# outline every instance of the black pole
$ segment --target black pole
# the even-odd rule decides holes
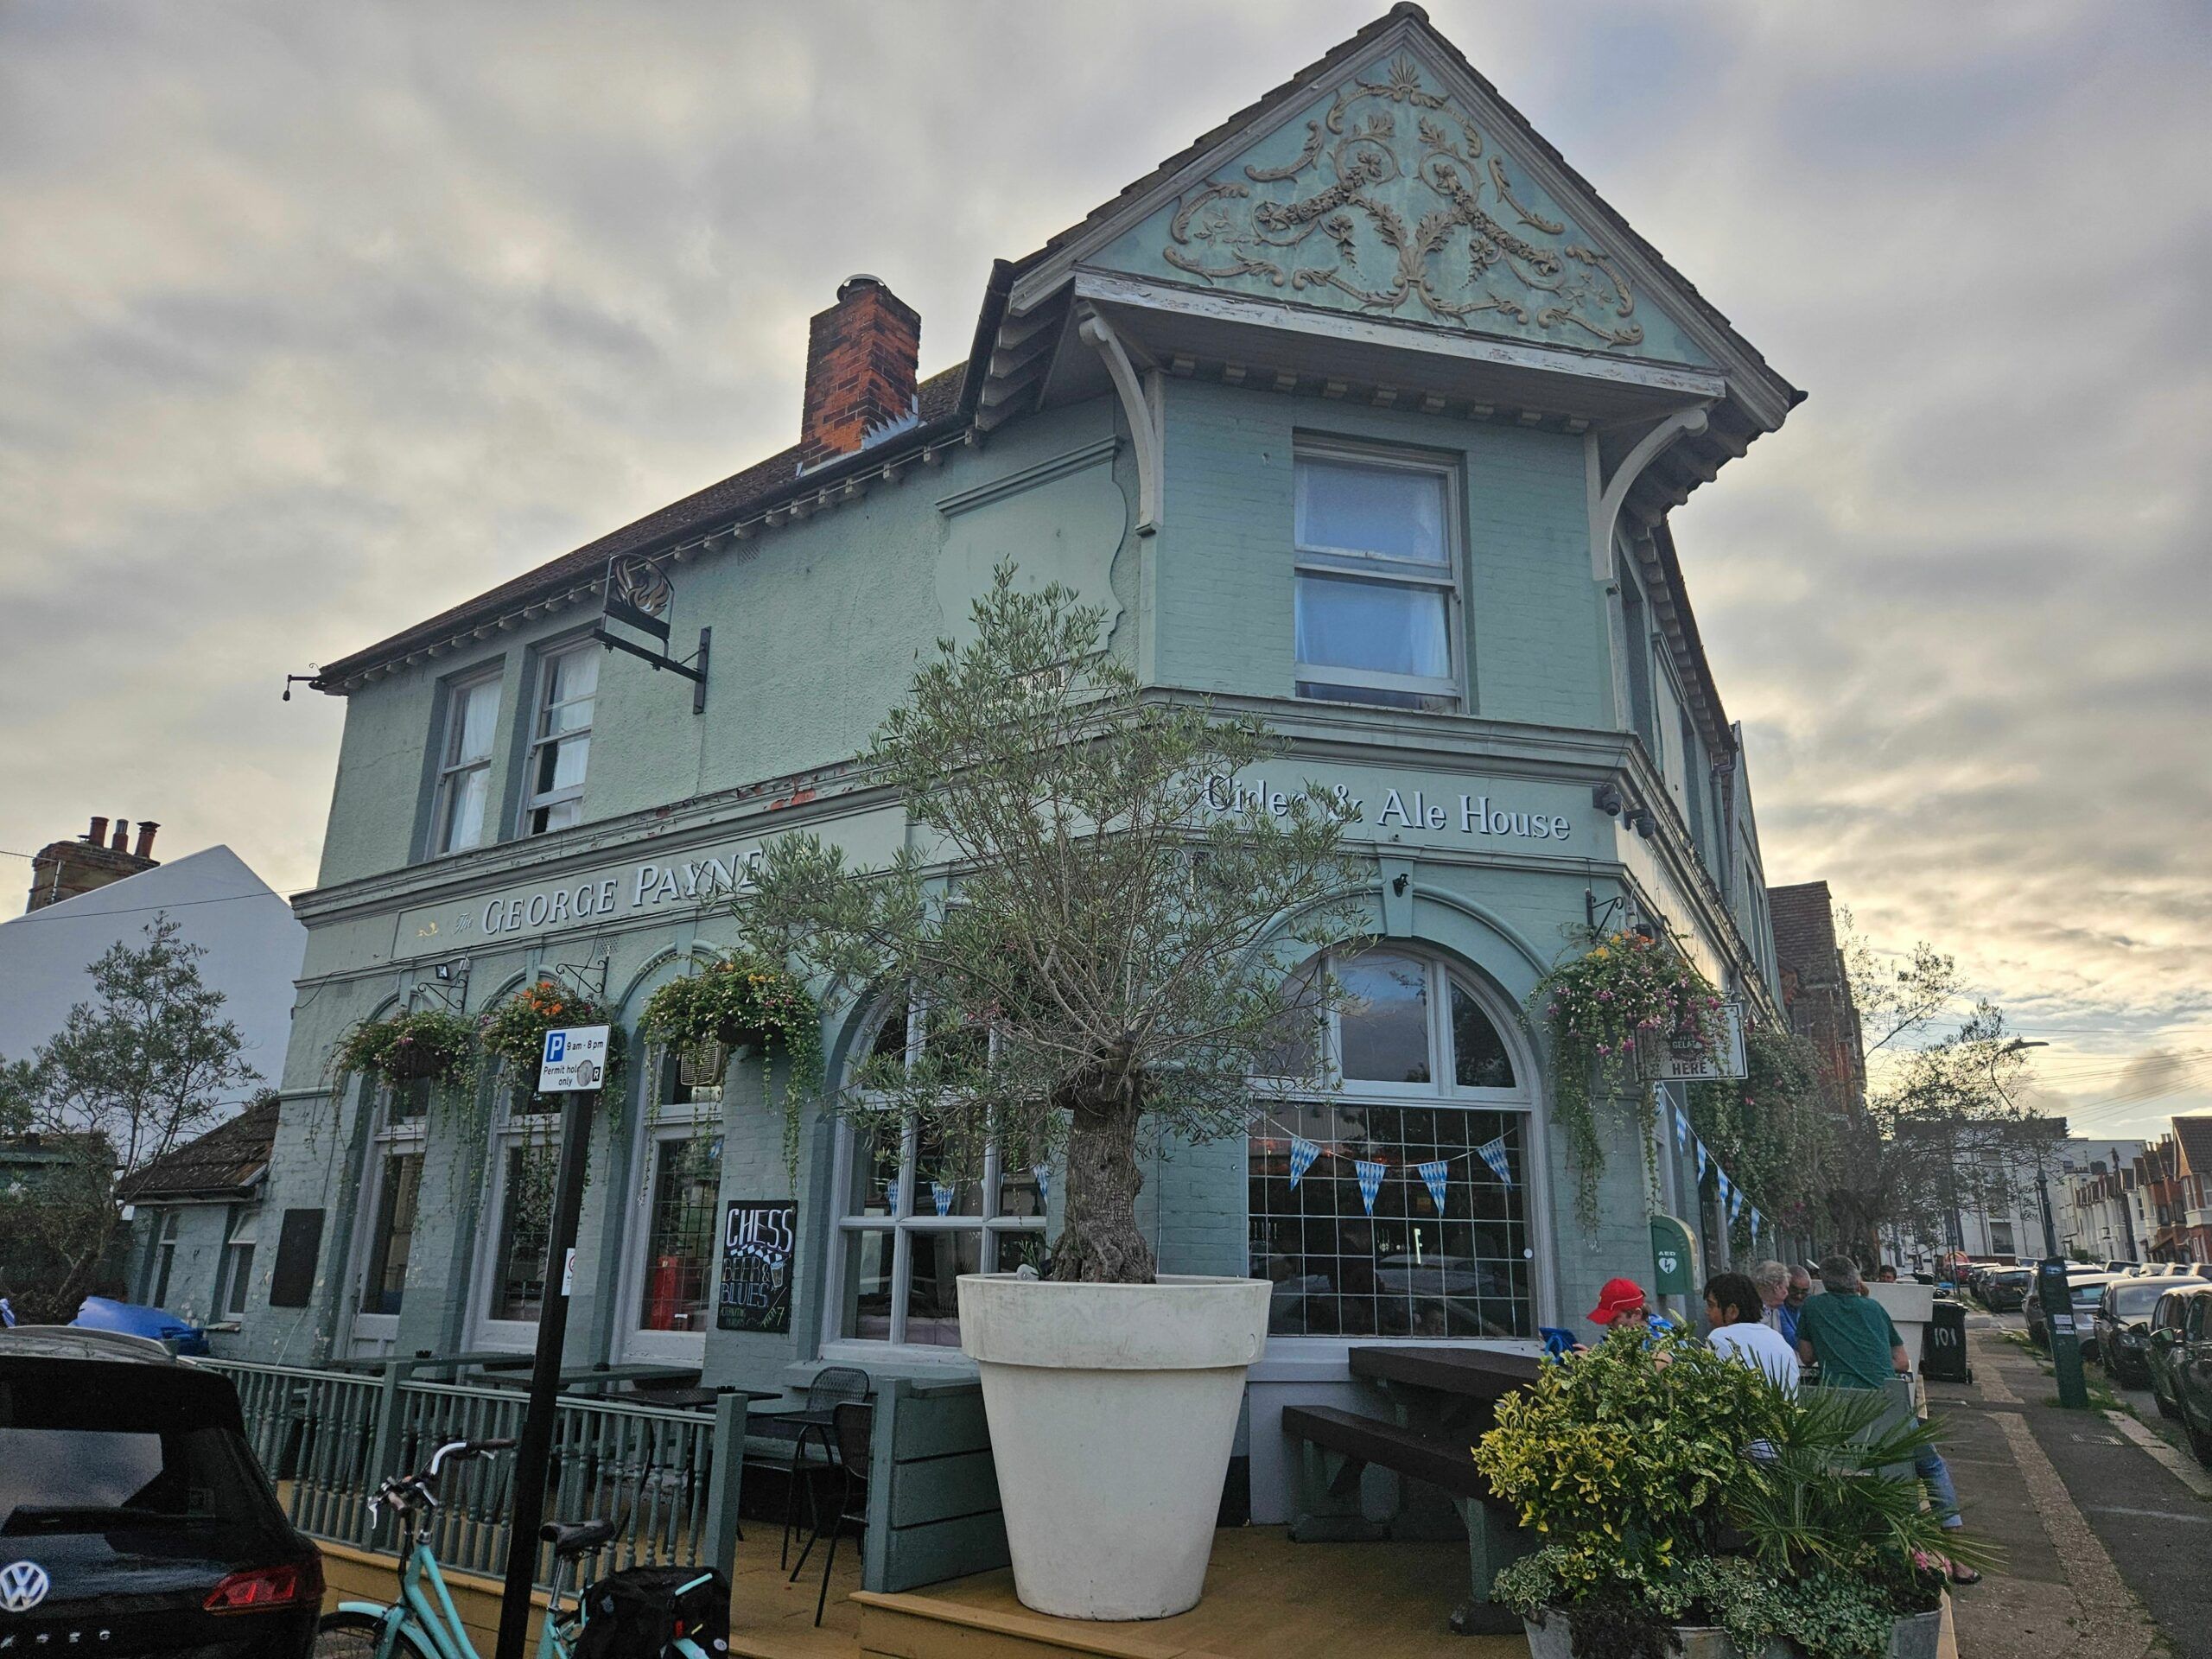
[[[547,1474],[551,1458],[556,1401],[569,1308],[567,1262],[576,1236],[586,1172],[594,1093],[569,1095],[563,1110],[563,1130],[558,1186],[548,1243],[546,1273],[527,1409],[517,1450],[510,1544],[498,1629],[496,1659],[522,1659],[526,1643]]]

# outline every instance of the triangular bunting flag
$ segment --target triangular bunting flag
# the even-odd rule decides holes
[[[1729,1208],[1728,1211],[1730,1222],[1732,1226],[1739,1217],[1745,1200],[1740,1187],[1732,1190],[1729,1198]]]
[[[954,1187],[945,1183],[932,1181],[931,1185],[932,1199],[937,1214],[941,1217],[950,1216],[956,1194]]]
[[[1724,1205],[1727,1204],[1731,1192],[1731,1183],[1725,1171],[1716,1167],[1717,1192],[1719,1198]]]
[[[1504,1135],[1501,1135],[1477,1147],[1477,1151],[1499,1180],[1509,1187],[1514,1185]]]
[[[1698,1182],[1701,1187],[1707,1173],[1708,1162],[1708,1155],[1700,1140],[1695,1142],[1695,1156],[1697,1169]]]
[[[1757,1243],[1762,1223],[1762,1216],[1755,1205],[1751,1211],[1750,1222],[1750,1232],[1752,1242]]]
[[[1049,1205],[1050,1176],[1050,1166],[1041,1164],[1032,1166],[1031,1172],[1037,1185],[1040,1209]]]
[[[1293,1136],[1289,1163],[1289,1185],[1294,1191],[1301,1179],[1319,1157],[1321,1148],[1318,1144],[1302,1137]]]
[[[1673,1109],[1674,1122],[1678,1154],[1687,1152],[1690,1131],[1688,1118],[1681,1107],[1677,1106]]]
[[[1359,1189],[1367,1214],[1372,1217],[1375,1203],[1385,1170],[1385,1165],[1380,1161],[1356,1160],[1356,1170]]]
[[[1416,1168],[1426,1185],[1440,1217],[1445,1214],[1449,1162],[1440,1159],[1419,1164]]]

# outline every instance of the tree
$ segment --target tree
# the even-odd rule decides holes
[[[2018,1103],[2028,1071],[2023,1045],[2009,1032],[2002,1010],[1986,999],[1970,1002],[1955,959],[1923,940],[1897,966],[1885,962],[1854,928],[1847,911],[1842,914],[1845,967],[1860,1020],[1869,1077],[1866,1111],[1836,1126],[1835,1179],[1827,1194],[1827,1211],[1849,1247],[1871,1262],[1881,1229],[1953,1242],[1955,1220],[1967,1210],[2013,1210],[2024,1198],[2037,1163],[2064,1126]]]
[[[180,925],[162,912],[145,927],[143,946],[118,942],[88,966],[94,997],[71,1008],[60,1032],[26,1060],[0,1058],[0,1128],[39,1135],[41,1151],[68,1154],[3,1195],[8,1212],[0,1227],[17,1245],[41,1283],[17,1288],[64,1318],[103,1273],[115,1236],[117,1185],[211,1124],[237,1092],[259,1077],[240,1057],[244,1040],[235,1023],[220,1016],[224,994],[204,984],[198,966],[205,949],[179,938]]]
[[[1051,1261],[1056,1279],[1149,1283],[1156,1264],[1136,1219],[1141,1127],[1195,1140],[1237,1131],[1250,1119],[1255,1074],[1311,1076],[1319,1063],[1308,1035],[1339,993],[1328,976],[1289,974],[1313,950],[1356,940],[1362,914],[1350,896],[1372,882],[1342,849],[1351,804],[1314,785],[1255,798],[1231,780],[1281,748],[1258,723],[1217,719],[1208,705],[1144,696],[1133,673],[1102,651],[1104,614],[1057,585],[1024,594],[1006,563],[973,609],[976,638],[963,647],[944,640],[874,739],[868,758],[906,803],[912,827],[901,853],[884,868],[859,870],[811,834],[770,842],[753,894],[736,908],[753,948],[856,995],[872,987],[906,995],[921,1014],[919,1053],[874,1058],[838,1104],[855,1118],[919,1126],[954,1168],[972,1169],[988,1138],[1028,1159],[1065,1150],[1065,1222]],[[957,873],[949,887],[929,874],[940,865]]]

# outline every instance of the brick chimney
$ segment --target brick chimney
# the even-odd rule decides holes
[[[811,318],[802,419],[800,467],[803,471],[859,451],[880,430],[908,423],[917,413],[919,315],[897,298],[879,277],[860,273],[840,284],[835,305]]]
[[[95,815],[86,835],[77,840],[52,842],[39,852],[33,860],[33,880],[26,908],[27,914],[158,866],[150,855],[156,823],[141,820],[136,852],[129,850],[129,821],[114,819],[111,840],[111,819]]]

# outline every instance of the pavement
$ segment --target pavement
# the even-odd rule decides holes
[[[2060,1653],[2090,1659],[2212,1659],[2212,1472],[2201,1468],[2158,1415],[2146,1390],[2111,1390],[2102,1371],[2089,1366],[2092,1409],[2061,1410],[2047,1359],[2007,1333],[2022,1330],[2018,1317],[1969,1313],[1968,1346],[1974,1380],[1966,1385],[1928,1383],[1929,1408],[1946,1432],[1943,1444],[1970,1530],[2004,1550],[2004,1564],[1952,1596],[1953,1622],[1960,1659],[2050,1659]]]

